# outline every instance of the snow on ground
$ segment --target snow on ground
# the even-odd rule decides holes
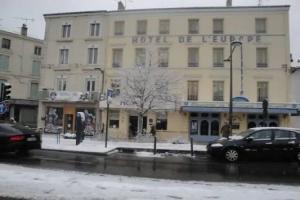
[[[153,149],[153,143],[148,142],[148,143],[144,142],[128,141],[122,141],[108,140],[108,145],[105,149],[104,139],[92,138],[86,137],[80,145],[76,146],[74,139],[65,139],[62,137],[60,138],[60,142],[58,145],[56,135],[44,134],[42,136],[42,148],[45,149],[66,150],[67,151],[80,151],[87,152],[102,153],[106,153],[118,147],[142,148]],[[182,144],[175,144],[171,143],[157,143],[157,149],[181,150],[190,150],[190,143]],[[206,151],[206,145],[194,144],[194,151]]]
[[[277,185],[257,184],[225,183],[217,182],[181,181],[130,177],[109,175],[97,174],[92,174],[80,172],[56,170],[36,169],[14,165],[0,164],[0,196],[9,197],[33,199],[54,200],[61,199],[68,200],[103,199],[108,200],[112,199],[117,200],[151,199],[168,200],[184,199],[191,200],[200,199],[249,200],[257,199],[264,200],[298,200],[300,196],[300,186]]]

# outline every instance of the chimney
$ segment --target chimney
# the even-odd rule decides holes
[[[27,32],[28,28],[27,28],[26,24],[23,24],[21,28],[21,35],[23,36],[27,36]]]
[[[232,7],[232,0],[227,0],[226,6],[228,7]]]
[[[118,4],[118,11],[126,10],[125,9],[125,7],[122,1],[119,1]]]

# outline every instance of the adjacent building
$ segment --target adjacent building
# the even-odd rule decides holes
[[[193,137],[198,140],[206,141],[219,137],[222,126],[228,121],[230,70],[230,62],[225,62],[230,55],[230,42],[239,41],[242,45],[236,46],[232,59],[233,65],[233,95],[235,100],[233,106],[233,124],[234,132],[240,132],[250,127],[261,126],[289,126],[290,116],[298,113],[298,105],[291,103],[289,85],[290,73],[289,6],[229,7],[199,7],[125,10],[121,8],[116,11],[95,11],[49,14],[44,15],[46,22],[46,52],[45,61],[42,69],[40,89],[44,95],[39,104],[39,125],[51,133],[51,128],[61,127],[66,132],[74,132],[76,111],[84,111],[89,119],[93,133],[100,132],[106,127],[106,102],[102,101],[99,94],[105,92],[107,88],[112,88],[117,96],[121,91],[120,71],[151,63],[179,77],[179,102],[172,108],[159,109],[144,116],[144,127],[148,132],[152,124],[156,125],[158,138],[162,140]],[[134,109],[116,97],[110,106],[108,124],[110,137],[127,138],[134,136],[137,125],[137,114]],[[262,102],[265,98],[269,101],[269,114],[267,118],[262,117]]]
[[[17,34],[1,30],[0,31],[0,83],[7,82],[11,84],[11,99],[7,103],[9,107],[9,112],[0,116],[2,119],[13,118],[18,122],[31,127],[37,127],[38,102],[40,75],[40,69],[43,57],[43,47],[44,43],[43,40],[38,39],[27,36],[27,28],[24,23],[21,29],[21,34]]]

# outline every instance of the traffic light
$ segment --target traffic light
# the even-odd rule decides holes
[[[262,103],[263,113],[264,118],[267,118],[268,114],[268,100],[264,99]]]
[[[1,83],[1,101],[9,100],[10,98],[11,89],[11,85],[8,83]]]

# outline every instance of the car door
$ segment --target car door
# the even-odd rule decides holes
[[[274,130],[274,155],[276,158],[281,157],[287,157],[292,156],[297,146],[297,142],[296,133],[288,130]]]
[[[254,158],[258,158],[269,157],[272,151],[273,147],[272,134],[272,130],[270,129],[265,129],[263,130],[259,130],[253,133],[246,138],[246,142],[247,141],[244,146],[244,150],[247,155]]]

